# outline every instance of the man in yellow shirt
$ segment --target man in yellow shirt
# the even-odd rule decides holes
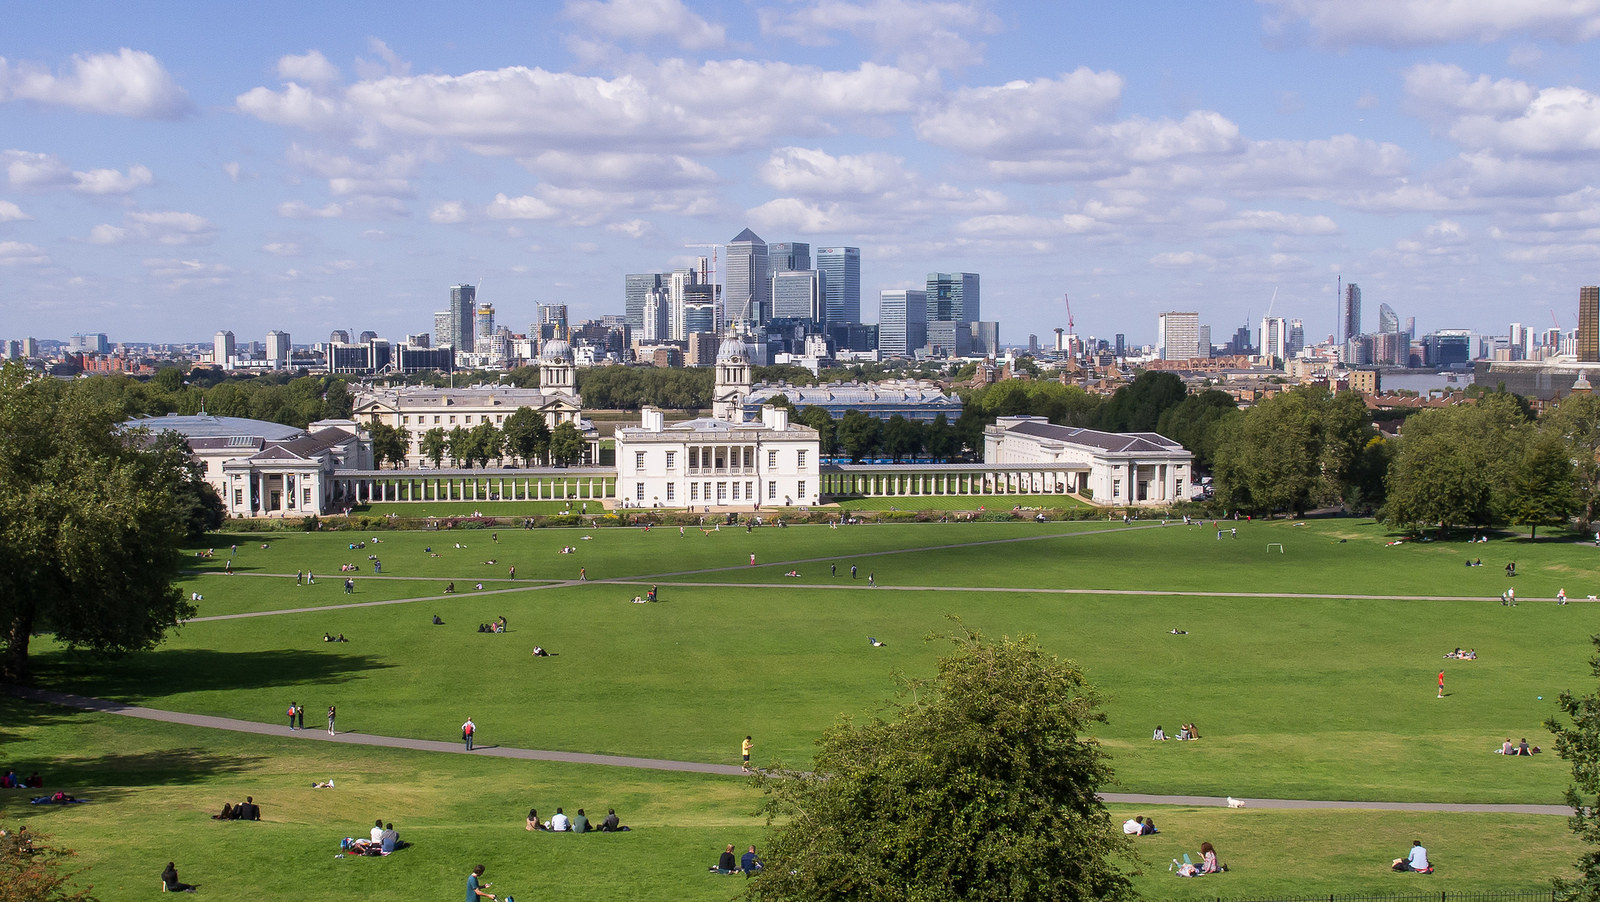
[[[750,766],[750,754],[752,746],[752,738],[748,734],[743,741],[742,746],[742,763],[745,770],[749,770]]]

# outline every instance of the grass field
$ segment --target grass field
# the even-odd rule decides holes
[[[1508,760],[1491,752],[1506,736],[1548,746],[1541,725],[1561,690],[1590,690],[1588,635],[1600,631],[1598,548],[1569,541],[1401,542],[1371,521],[1229,522],[1220,541],[1213,526],[1158,522],[983,523],[727,529],[466,530],[378,534],[379,543],[351,550],[349,533],[239,536],[232,577],[219,573],[235,537],[218,536],[183,590],[202,593],[201,619],[185,626],[157,651],[103,666],[36,644],[41,685],[164,709],[273,723],[291,700],[306,705],[309,727],[329,703],[339,705],[341,730],[426,739],[454,739],[470,714],[485,744],[734,764],[744,734],[757,737],[757,762],[806,763],[818,733],[840,713],[874,714],[891,695],[895,673],[929,674],[952,612],[985,634],[1034,633],[1043,647],[1078,662],[1105,695],[1109,720],[1098,736],[1112,754],[1120,791],[1342,800],[1558,803],[1570,772],[1554,755]],[[0,795],[0,809],[80,848],[109,899],[149,889],[168,858],[205,891],[252,885],[315,900],[361,892],[420,899],[456,890],[479,859],[499,886],[519,895],[556,886],[638,899],[728,898],[741,887],[703,873],[725,843],[761,842],[752,789],[733,778],[338,746],[153,723],[5,701],[1,729],[10,768],[39,771],[95,803],[43,811]],[[1578,855],[1562,818],[1549,816],[1157,807],[1115,812],[1153,814],[1164,832],[1144,840],[1143,891],[1154,899],[1412,889],[1382,867],[1420,835],[1443,864],[1430,889],[1538,888]],[[625,837],[532,837],[519,824],[530,805],[547,814],[557,805],[616,808],[637,829]],[[359,834],[381,815],[419,846],[384,861],[335,861],[338,837]],[[1234,869],[1220,879],[1172,880],[1165,862],[1210,839]],[[215,824],[203,815],[249,793],[267,806],[267,824]],[[1197,722],[1203,741],[1150,743],[1151,728]],[[503,614],[512,631],[480,635],[475,625]],[[241,847],[219,836],[259,829],[261,842]],[[343,592],[341,563],[359,565],[354,594]],[[1441,661],[1455,646],[1477,648],[1478,661]],[[1513,609],[1493,600],[1510,584],[1523,602]],[[662,604],[628,604],[655,584]],[[333,776],[340,789],[312,792],[310,782]],[[301,569],[319,574],[315,587],[294,584]],[[1577,602],[1561,607],[1549,601],[1560,587]],[[1448,695],[1434,697],[1442,666]],[[536,643],[557,656],[531,658]]]

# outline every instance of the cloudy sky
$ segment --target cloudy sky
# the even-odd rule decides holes
[[[1455,327],[1502,335],[1510,321],[1575,328],[1577,286],[1600,281],[1600,0],[1260,0],[1256,2],[987,2],[983,0],[599,0],[339,7],[328,3],[222,4],[88,4],[13,4],[0,40],[0,339],[103,330],[115,341],[201,341],[223,327],[250,341],[284,328],[299,342],[323,340],[332,328],[371,329],[392,338],[429,330],[453,283],[475,282],[506,324],[521,331],[539,303],[568,303],[576,320],[621,311],[623,273],[678,267],[749,226],[766,240],[861,246],[864,318],[875,320],[878,289],[918,286],[929,270],[979,272],[983,313],[1010,343],[1065,325],[1065,293],[1080,333],[1153,341],[1157,312],[1198,309],[1218,340],[1266,312],[1305,319],[1308,339],[1333,330],[1336,276],[1362,284],[1369,330],[1383,301],[1425,330]]]

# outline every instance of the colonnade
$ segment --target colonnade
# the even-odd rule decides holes
[[[573,469],[556,472],[530,472],[458,471],[447,473],[435,471],[384,471],[336,472],[331,477],[333,500],[337,506],[378,502],[465,501],[486,501],[595,500],[614,497],[616,488],[616,470],[605,469]]]
[[[880,465],[846,465],[827,465],[821,470],[822,495],[881,496],[1028,494],[1067,494],[1079,492],[1085,485],[1089,469],[1085,467],[951,464],[896,467]]]

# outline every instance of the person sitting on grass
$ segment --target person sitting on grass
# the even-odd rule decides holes
[[[551,819],[549,829],[555,832],[566,832],[570,829],[571,823],[569,818],[564,813],[562,808],[558,807],[556,814]]]
[[[748,877],[756,875],[763,869],[764,865],[760,860],[755,845],[751,845],[746,853],[741,857],[740,866],[741,871]]]
[[[1142,820],[1142,827],[1139,835],[1151,835],[1159,832],[1151,817],[1145,816]]]
[[[543,831],[547,829],[546,825],[541,821],[536,809],[531,808],[526,819],[526,830],[533,831]]]
[[[163,886],[163,892],[196,892],[197,887],[180,881],[175,866],[174,862],[169,861],[161,875]]]
[[[220,813],[211,816],[212,819],[221,820],[231,820],[235,818],[232,807],[229,803],[225,802],[224,806]]]
[[[1224,871],[1225,867],[1220,864],[1213,845],[1209,842],[1203,842],[1200,848],[1203,859],[1200,868],[1200,874],[1215,874]]]
[[[1152,737],[1153,741],[1166,741],[1167,737],[1163,729],[1160,725],[1156,725]]]
[[[610,808],[607,815],[600,824],[599,829],[602,832],[621,832],[629,829],[620,825],[620,821],[615,812],[614,808]]]
[[[1512,742],[1508,737],[1497,752],[1503,755],[1516,755],[1516,750]]]
[[[733,844],[730,843],[719,857],[718,863],[709,870],[721,874],[730,874],[738,872],[738,863]]]
[[[391,823],[386,823],[383,831],[380,835],[380,849],[383,854],[387,855],[406,845],[400,841],[398,834]]]
[[[574,833],[582,834],[590,831],[590,824],[583,808],[579,808],[575,816],[571,817],[570,831]]]
[[[1427,851],[1420,840],[1414,840],[1412,847],[1405,858],[1395,859],[1392,865],[1392,870],[1400,872],[1432,873],[1433,869],[1428,860]]]
[[[532,656],[541,657],[546,657],[551,655],[541,646],[535,646],[532,652]]]

